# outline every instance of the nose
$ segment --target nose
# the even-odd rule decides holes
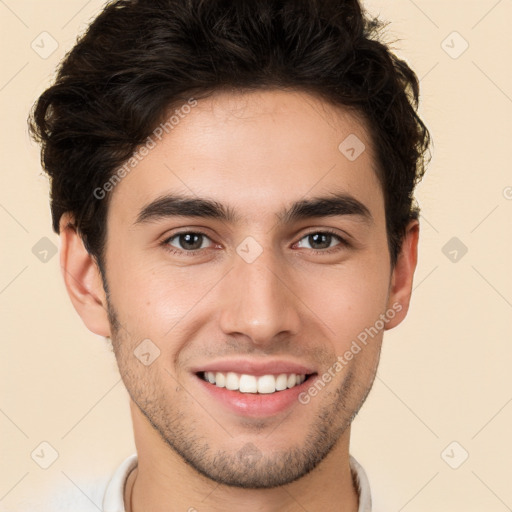
[[[277,337],[282,337],[286,338],[297,334],[299,330],[300,318],[299,314],[300,300],[294,292],[293,285],[289,270],[275,257],[270,249],[266,249],[256,260],[250,263],[235,255],[234,267],[223,281],[220,318],[220,327],[225,334],[233,336],[243,335],[249,338],[254,345],[264,346],[275,342]]]

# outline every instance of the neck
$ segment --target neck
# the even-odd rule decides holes
[[[275,488],[267,489],[247,489],[227,486],[213,481],[198,472],[188,464],[164,442],[137,408],[132,407],[132,415],[134,422],[135,441],[138,455],[138,467],[130,474],[125,487],[125,512],[142,512],[147,509],[156,512],[192,511],[207,510],[211,512],[220,512],[228,509],[241,510],[248,512],[303,512],[303,510],[329,512],[358,512],[358,497],[351,474],[349,458],[349,442],[350,432],[348,428],[335,446],[323,461],[312,471],[295,482]]]

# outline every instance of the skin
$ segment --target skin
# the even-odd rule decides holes
[[[407,314],[417,259],[418,221],[410,221],[397,263],[391,268],[387,242],[383,193],[375,168],[371,142],[363,121],[341,107],[334,107],[307,93],[269,90],[241,94],[218,93],[201,101],[114,189],[108,209],[105,272],[109,290],[108,301],[97,265],[85,249],[67,214],[61,220],[62,249],[61,260],[66,286],[76,309],[91,332],[111,338],[120,372],[129,394],[139,465],[130,476],[125,493],[126,507],[130,512],[196,510],[297,511],[357,511],[358,502],[349,467],[350,424],[371,389],[378,363],[384,330],[396,327]],[[270,417],[241,417],[207,396],[192,370],[212,360],[234,357],[249,359],[277,358],[308,364],[322,376],[362,332],[396,304],[401,308],[353,359],[306,405],[296,402],[289,410]],[[241,218],[236,222],[190,217],[168,217],[137,224],[140,209],[167,192],[212,199],[233,209]],[[349,194],[367,207],[372,219],[366,223],[359,215],[326,216],[280,224],[276,214],[300,199],[329,195],[333,190]],[[194,256],[184,254],[189,246],[177,236],[166,243],[183,253],[171,254],[164,242],[177,232],[205,232],[201,248]],[[143,339],[150,339],[160,349],[160,356],[148,367],[135,358],[134,351]],[[367,148],[355,161],[350,161],[337,148],[349,134],[356,134]],[[263,248],[259,257],[250,264],[238,255],[236,248],[249,235]],[[334,236],[326,244],[333,252],[314,243],[307,235],[321,232],[331,228],[350,245],[344,245]]]

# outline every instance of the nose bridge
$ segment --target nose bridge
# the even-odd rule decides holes
[[[235,255],[234,262],[234,267],[223,284],[226,300],[222,302],[221,321],[221,328],[227,334],[243,334],[249,337],[253,343],[261,345],[271,342],[279,334],[285,332],[289,335],[298,332],[299,316],[297,309],[298,304],[291,288],[290,283],[286,283],[286,275],[279,260],[270,249],[265,249],[252,261],[244,256],[242,243],[239,254]]]

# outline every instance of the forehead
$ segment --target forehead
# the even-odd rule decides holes
[[[382,208],[382,193],[374,166],[371,141],[363,121],[348,110],[335,106],[304,92],[258,91],[246,93],[217,93],[209,98],[199,100],[194,107],[173,110],[168,116],[172,121],[159,141],[153,134],[152,147],[114,189],[109,209],[122,214],[123,218],[133,222],[144,205],[165,194],[178,193],[184,195],[210,198],[229,206],[244,219],[282,211],[283,204],[309,196],[331,192],[348,193],[372,208]]]

